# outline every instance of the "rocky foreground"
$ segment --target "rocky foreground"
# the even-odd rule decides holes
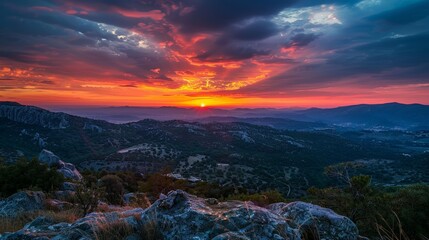
[[[41,216],[29,223],[22,229],[13,233],[5,233],[0,236],[0,240],[25,239],[35,239],[39,240],[52,239],[58,240],[63,239],[77,240],[94,239],[102,239],[101,235],[109,235],[108,231],[112,231],[111,237],[104,237],[104,239],[114,239],[114,233],[121,232],[124,239],[132,240],[137,239],[284,239],[358,239],[358,230],[355,224],[348,218],[337,214],[331,210],[315,205],[303,202],[281,203],[272,204],[265,208],[259,207],[250,202],[235,201],[219,202],[215,199],[205,199],[194,196],[180,190],[176,190],[160,197],[156,202],[146,209],[137,208],[129,210],[100,213],[94,212],[72,223],[55,222],[51,219]],[[36,193],[20,192],[5,200],[0,202],[0,217],[12,217],[15,213],[28,211],[41,208],[41,196]]]

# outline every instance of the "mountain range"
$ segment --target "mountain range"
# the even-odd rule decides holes
[[[429,112],[429,106],[425,105],[415,104],[385,103],[387,104],[365,104],[323,109],[319,108],[301,109],[294,108],[288,109],[258,108],[243,108],[229,109],[207,108],[151,107],[114,107],[92,108],[52,108],[53,111],[60,111],[75,115],[117,123],[122,123],[133,122],[145,119],[151,119],[164,121],[169,120],[179,120],[205,122],[232,122],[237,121],[270,126],[281,128],[294,129],[294,121],[298,125],[297,129],[302,129],[303,123],[306,127],[325,127],[329,126],[339,128],[372,128],[377,127],[395,129],[429,129],[429,124],[428,120]],[[314,123],[308,126],[308,122]]]

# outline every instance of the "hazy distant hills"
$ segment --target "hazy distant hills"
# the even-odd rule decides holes
[[[429,106],[418,104],[387,103],[370,105],[366,104],[324,109],[317,108],[303,109],[242,108],[236,109],[198,108],[158,107],[118,107],[96,108],[82,108],[52,109],[56,111],[63,111],[75,115],[117,123],[135,122],[143,119],[168,120],[181,120],[206,122],[235,122],[237,121],[260,125],[264,125],[282,129],[302,129],[326,127],[361,128],[388,128],[411,129],[429,129]]]
[[[210,117],[239,117],[243,118],[248,117],[268,117],[296,110],[297,109],[282,109],[260,108],[240,108],[234,109],[202,108],[197,107],[193,108],[167,107],[133,107],[126,106],[122,107],[81,107],[65,108],[63,107],[51,108],[52,111],[59,112],[65,112],[74,115],[96,119],[104,120],[115,123],[122,123],[133,122],[145,119],[151,119],[163,121],[172,120],[191,120],[202,119]]]
[[[395,127],[407,129],[418,128],[424,128],[429,129],[429,106],[426,105],[416,104],[385,103],[387,104],[380,104],[370,105],[366,104],[349,106],[327,109],[321,109],[315,108],[277,115],[280,117],[285,117],[297,120],[316,121],[323,122],[329,124],[336,124],[344,126],[359,127],[378,127],[393,128]]]

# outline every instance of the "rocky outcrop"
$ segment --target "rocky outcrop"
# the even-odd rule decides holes
[[[11,218],[19,216],[30,212],[34,212],[43,209],[46,197],[43,192],[32,192],[28,191],[26,192],[19,192],[15,194],[4,200],[0,201],[0,217],[5,218]]]
[[[250,202],[232,201],[220,202],[199,198],[183,191],[177,190],[164,195],[147,209],[138,208],[133,210],[104,213],[91,213],[71,224],[50,222],[46,219],[36,219],[18,232],[1,235],[0,240],[23,239],[34,239],[44,237],[43,239],[94,239],[100,229],[106,229],[106,226],[121,224],[127,226],[129,230],[123,239],[139,239],[138,234],[144,233],[148,228],[159,235],[158,239],[213,239],[217,240],[248,239],[280,239],[299,240],[304,235],[303,226],[308,226],[313,229],[317,229],[320,239],[347,239],[354,240],[358,238],[358,232],[356,226],[347,218],[339,215],[330,210],[314,205],[301,202],[286,204],[282,203],[274,204],[266,208],[259,207]]]
[[[27,106],[21,105],[17,103],[4,102],[0,102],[0,117],[6,118],[10,120],[22,123],[41,126],[42,127],[52,129],[62,129],[67,128],[70,124],[69,125],[68,115],[64,113],[55,113],[39,108],[31,106]]]
[[[50,151],[43,149],[39,155],[39,161],[46,164],[50,167],[57,167],[57,171],[62,174],[65,178],[80,181],[82,180],[82,176],[80,173],[73,164],[69,163],[63,162],[60,158]]]
[[[357,238],[358,234],[358,230],[355,224],[348,218],[337,214],[332,210],[308,203],[302,202],[293,202],[288,204],[284,203],[279,203],[273,204],[268,207],[271,211],[289,220],[292,227],[300,229],[302,234],[313,234],[318,236],[321,240],[325,239],[328,240],[352,240]]]
[[[206,199],[202,199],[186,193],[182,191],[178,190],[169,193],[167,196],[157,201],[149,208],[144,211],[141,217],[143,222],[150,222],[155,220],[157,225],[162,226],[161,230],[165,239],[172,239],[176,236],[186,236],[187,239],[234,239],[234,235],[241,236],[242,239],[300,239],[299,232],[289,226],[286,219],[272,212],[265,208],[259,207],[250,202],[233,201],[217,203],[210,205]]]
[[[100,126],[93,124],[85,122],[83,129],[85,130],[89,130],[95,132],[100,133],[104,131],[103,128],[100,127]]]

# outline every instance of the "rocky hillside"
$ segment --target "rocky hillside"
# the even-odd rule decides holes
[[[13,161],[23,156],[28,158],[37,157],[44,148],[58,155],[65,162],[73,163],[79,169],[116,171],[121,170],[128,170],[144,173],[153,173],[169,167],[176,176],[201,180],[237,188],[244,188],[258,191],[266,189],[278,189],[284,193],[296,195],[302,194],[309,186],[322,184],[328,180],[323,177],[323,167],[341,162],[365,159],[385,159],[394,160],[403,157],[401,148],[392,148],[383,141],[371,141],[354,137],[345,137],[332,132],[314,131],[308,132],[284,130],[238,122],[228,123],[202,123],[179,121],[164,121],[146,120],[125,124],[116,124],[59,113],[50,112],[39,108],[11,103],[0,103],[0,156],[7,161]]]
[[[0,118],[6,118],[13,121],[26,124],[37,125],[41,126],[45,128],[54,129],[63,129],[69,127],[69,122],[68,115],[64,113],[53,113],[43,109],[37,107],[29,106],[24,106],[17,103],[11,102],[0,102]]]
[[[259,207],[249,202],[234,201],[220,202],[214,199],[202,199],[178,190],[161,196],[156,202],[146,209],[119,210],[105,213],[91,213],[72,223],[57,222],[45,217],[39,217],[29,223],[22,229],[14,233],[5,233],[0,236],[0,240],[25,239],[62,239],[66,240],[79,239],[98,239],[108,233],[110,237],[119,235],[124,239],[212,239],[216,240],[237,239],[288,239],[292,240],[305,239],[330,239],[353,240],[358,239],[358,229],[352,221],[328,209],[304,202],[278,203],[270,205],[266,208]],[[17,208],[23,204],[30,205],[32,201],[40,202],[40,197],[30,197],[24,193],[19,193],[0,203],[0,212],[4,213]],[[34,204],[35,210],[40,208],[40,204]]]

